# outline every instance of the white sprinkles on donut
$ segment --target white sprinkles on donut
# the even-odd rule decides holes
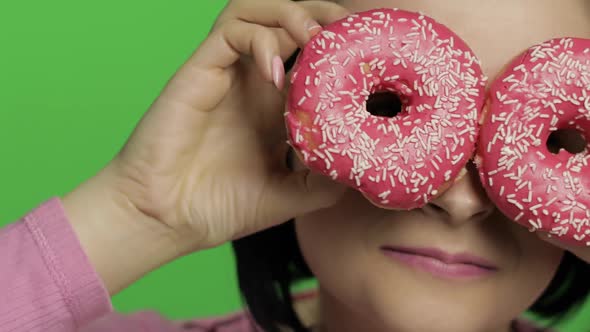
[[[566,243],[590,245],[590,189],[588,141],[583,152],[574,154],[562,149],[557,155],[549,152],[546,143],[551,133],[561,129],[574,129],[587,139],[590,128],[590,40],[571,38],[558,38],[532,47],[515,59],[508,68],[493,84],[490,91],[490,106],[479,140],[477,163],[482,181],[490,197],[504,214],[533,231],[542,230],[561,237]]]
[[[444,26],[421,14],[394,9],[377,9],[351,15],[326,27],[308,43],[299,56],[294,67],[285,117],[291,145],[302,155],[304,163],[310,168],[356,188],[377,205],[391,208],[410,209],[422,206],[439,194],[459,175],[474,152],[479,128],[478,122],[483,104],[486,81],[478,60],[465,42]],[[367,111],[366,102],[371,94],[385,91],[395,93],[403,103],[402,111],[394,117],[374,116]]]

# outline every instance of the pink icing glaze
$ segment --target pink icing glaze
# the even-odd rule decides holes
[[[590,177],[582,175],[590,171],[588,150],[590,145],[581,153],[572,154],[563,149],[556,155],[548,150],[546,143],[551,132],[566,128],[577,129],[583,136],[590,132],[590,40],[571,38],[559,38],[532,47],[516,58],[494,82],[490,90],[489,109],[479,140],[477,161],[480,171],[480,176],[488,194],[505,215],[533,231],[542,230],[561,236],[566,243],[590,245]]]
[[[444,190],[444,186],[457,177],[474,152],[487,78],[482,73],[479,61],[464,41],[447,28],[422,14],[393,9],[377,9],[351,15],[328,26],[308,43],[299,56],[294,67],[285,115],[290,144],[302,155],[304,163],[311,169],[357,189],[375,204],[388,208],[409,209],[420,207]],[[394,117],[373,116],[366,109],[366,101],[373,92],[390,91],[400,96],[403,103],[402,111]]]

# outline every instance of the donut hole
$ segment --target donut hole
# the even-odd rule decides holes
[[[554,154],[558,154],[561,149],[564,149],[570,153],[575,154],[583,152],[588,144],[586,140],[582,134],[576,129],[569,128],[567,129],[560,129],[552,132],[549,137],[547,141],[547,147],[550,152]]]
[[[386,117],[390,118],[395,116],[401,112],[403,104],[399,96],[391,92],[385,91],[377,92],[370,95],[366,103],[366,108],[369,113],[375,116]]]

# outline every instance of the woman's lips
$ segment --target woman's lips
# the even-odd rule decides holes
[[[383,246],[381,249],[385,255],[395,260],[411,267],[426,271],[436,276],[457,279],[474,278],[486,276],[496,271],[497,267],[490,262],[480,257],[467,253],[451,254],[437,248],[418,248],[395,246]]]

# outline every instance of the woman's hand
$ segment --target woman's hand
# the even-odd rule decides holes
[[[285,75],[282,63],[298,48],[306,44],[321,28],[320,24],[328,24],[348,14],[344,8],[328,1],[252,0],[233,0],[218,18],[209,36],[175,74],[141,120],[120,152],[102,171],[63,198],[65,209],[83,247],[112,294],[158,266],[179,256],[201,249],[212,247],[233,239],[265,229],[294,217],[335,203],[346,188],[322,176],[304,171],[292,172],[286,168],[286,132],[283,118],[285,94],[283,90]]]
[[[286,168],[285,161],[287,149],[285,127],[283,120],[284,95],[280,90],[284,84],[283,62],[299,47],[305,45],[313,35],[321,30],[320,24],[327,24],[348,14],[342,7],[326,1],[293,2],[288,0],[236,0],[231,2],[218,19],[210,35],[174,76],[143,118],[125,146],[112,164],[119,177],[120,188],[135,208],[194,241],[194,249],[211,247],[283,222],[298,215],[331,205],[336,201],[343,188],[322,176],[312,175],[306,171],[293,173]]]

